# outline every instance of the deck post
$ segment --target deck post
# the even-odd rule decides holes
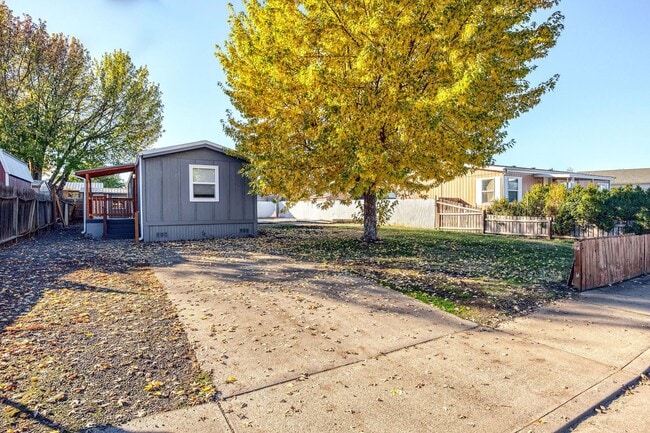
[[[92,198],[91,183],[90,178],[88,174],[86,174],[85,179],[85,189],[86,207],[87,213],[84,217],[88,220],[92,218],[93,211],[92,204]]]

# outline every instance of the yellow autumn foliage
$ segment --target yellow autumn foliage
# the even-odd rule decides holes
[[[544,57],[560,35],[563,17],[559,12],[549,12],[559,3],[554,0],[404,0],[355,2],[339,0],[244,0],[241,12],[231,8],[229,39],[215,51],[227,78],[222,86],[237,111],[230,113],[225,128],[249,163],[245,169],[257,193],[282,195],[293,201],[326,194],[371,198],[390,191],[414,193],[464,173],[468,166],[484,166],[509,146],[504,132],[509,121],[538,104],[542,94],[553,88],[558,76],[533,86],[525,79],[534,67],[534,61]],[[540,23],[532,22],[531,15],[547,12],[548,18]]]

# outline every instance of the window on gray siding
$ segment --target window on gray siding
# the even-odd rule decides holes
[[[218,166],[202,165],[190,165],[190,201],[219,201],[218,168]]]

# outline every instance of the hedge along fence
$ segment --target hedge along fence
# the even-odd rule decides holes
[[[14,187],[0,186],[0,245],[13,241],[17,241],[21,238],[47,228],[53,223],[53,215],[52,200],[50,196],[45,194],[38,194],[30,189],[21,189]]]
[[[650,272],[650,234],[644,235],[625,235],[613,237],[588,239],[574,242],[574,264],[571,275],[570,284],[577,289],[582,291],[604,286],[609,284],[621,282]]]

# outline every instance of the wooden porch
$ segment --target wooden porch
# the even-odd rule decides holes
[[[139,237],[137,225],[138,206],[136,168],[136,164],[115,166],[76,171],[75,175],[83,179],[85,185],[84,189],[85,211],[84,219],[87,233],[93,235],[101,233],[102,239],[113,238],[133,238],[137,241]],[[92,191],[92,179],[122,173],[131,173],[128,188],[128,197],[115,197],[107,193]],[[96,225],[101,223],[101,232]]]

